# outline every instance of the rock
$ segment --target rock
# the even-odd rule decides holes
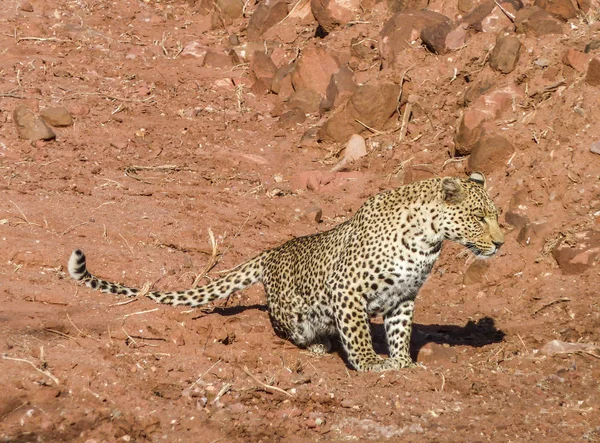
[[[586,83],[592,86],[600,86],[600,58],[596,57],[591,60],[588,67],[585,79]]]
[[[233,62],[230,55],[222,52],[215,52],[209,50],[206,54],[204,58],[203,66],[222,70],[228,70],[233,68]]]
[[[278,23],[286,17],[288,13],[288,6],[285,0],[263,0],[258,6],[250,18],[248,23],[247,34],[250,41],[258,40],[263,33]]]
[[[277,72],[277,68],[270,56],[263,51],[255,51],[252,57],[250,64],[250,70],[256,79],[269,79],[268,81],[269,85],[275,76]]]
[[[480,32],[497,33],[502,30],[510,29],[514,29],[514,24],[493,0],[488,0],[474,8],[463,18],[463,22],[468,23],[470,27]],[[499,2],[506,11],[514,15],[519,10],[524,6],[520,0],[513,1],[503,1]]]
[[[310,4],[312,13],[314,17],[319,24],[326,32],[330,32],[340,25],[345,25],[356,18],[361,12],[361,0],[311,0]]]
[[[552,340],[544,345],[540,350],[541,353],[545,355],[552,356],[558,354],[567,354],[585,352],[597,353],[598,350],[600,350],[600,346],[592,344],[586,343],[571,343],[558,340]]]
[[[354,161],[359,159],[367,155],[366,143],[365,139],[361,136],[357,134],[351,135],[344,152],[344,158],[348,161]]]
[[[196,58],[200,59],[200,65],[202,65],[204,59],[209,50],[210,49],[198,41],[193,41],[186,44],[181,52],[180,57],[185,58]]]
[[[329,84],[326,90],[326,94],[320,104],[320,111],[325,112],[338,106],[349,99],[358,87],[354,81],[354,74],[352,70],[346,66],[342,66],[338,72],[331,75]]]
[[[505,221],[517,229],[521,229],[529,223],[529,219],[527,214],[528,208],[527,203],[528,199],[526,190],[520,190],[512,196],[509,205],[507,212],[505,214]]]
[[[231,19],[241,18],[243,14],[244,2],[241,0],[216,0],[215,3],[218,11],[222,14]]]
[[[54,107],[49,107],[44,109],[40,112],[40,116],[43,118],[46,123],[52,126],[57,127],[67,127],[73,125],[73,119],[69,111],[65,107],[59,106]]]
[[[456,26],[452,22],[443,21],[424,28],[421,32],[420,37],[427,49],[436,54],[443,54],[449,51],[458,49],[465,45],[467,34],[467,24]]]
[[[257,95],[267,95],[270,91],[271,93],[271,83],[270,79],[266,78],[258,78],[260,79],[256,79],[254,83],[252,84],[251,89],[252,93],[256,94]]]
[[[387,0],[388,10],[391,13],[395,13],[408,10],[422,10],[426,8],[429,4],[429,0]]]
[[[329,84],[331,75],[339,71],[340,67],[340,62],[323,47],[309,47],[302,52],[291,75],[292,84],[295,90],[307,89],[311,89],[317,92],[323,97],[326,95],[326,91]]]
[[[13,119],[17,127],[20,138],[32,141],[43,140],[52,140],[56,138],[56,136],[52,130],[46,124],[43,119],[37,116],[27,108],[23,106],[19,106],[14,110]]]
[[[456,350],[448,345],[444,345],[432,342],[428,342],[419,349],[418,355],[416,360],[420,363],[430,363],[446,361],[451,361],[456,360],[457,356]]]
[[[296,126],[303,123],[306,119],[306,114],[300,108],[294,108],[284,113],[279,117],[279,124],[284,128],[292,128]]]
[[[313,148],[318,147],[318,136],[317,136],[319,128],[317,127],[312,127],[305,131],[305,132],[302,136],[298,146],[302,148]]]
[[[463,102],[463,106],[468,106],[477,99],[477,98],[486,93],[496,84],[496,76],[493,70],[486,66],[475,80],[471,82],[465,91]]]
[[[384,25],[380,34],[379,45],[379,52],[386,65],[384,67],[394,64],[402,52],[410,47],[412,42],[420,38],[421,31],[427,27],[444,22],[450,23],[450,19],[444,15],[431,11],[424,10],[420,11],[412,11],[396,12]]]
[[[69,112],[73,115],[79,117],[84,117],[88,115],[90,111],[90,109],[87,105],[79,104],[75,104],[70,108]]]
[[[520,231],[517,237],[517,242],[523,246],[528,246],[532,245],[537,246],[541,246],[544,241],[544,236],[549,232],[550,228],[549,223],[545,222],[538,222],[536,223],[532,222],[530,223],[526,223]]]
[[[306,114],[310,114],[315,113],[319,111],[319,106],[322,99],[321,95],[317,92],[311,89],[301,89],[291,94],[288,100],[290,108],[297,108],[301,110]]]
[[[596,141],[591,144],[590,150],[592,153],[599,154],[600,156],[600,141]]]
[[[472,263],[466,271],[463,278],[463,285],[471,285],[475,284],[480,283],[484,280],[484,276],[489,268],[491,262],[481,259],[477,259]]]
[[[563,26],[561,22],[544,10],[536,6],[530,6],[528,7],[524,7],[515,14],[515,21],[516,31],[519,33],[524,33],[528,35],[539,36],[550,34],[563,34]]]
[[[504,35],[500,34],[497,39],[496,44],[493,49],[490,56],[490,66],[495,70],[507,74],[514,70],[518,61],[521,44],[518,38],[513,35]]]
[[[539,7],[543,9],[547,12],[556,17],[565,21],[577,17],[578,13],[576,8],[571,0],[535,0],[534,5]]]
[[[294,91],[291,79],[291,74],[295,68],[295,64],[288,64],[280,67],[277,71],[271,83],[271,91],[274,93],[280,95],[284,99],[290,95]]]
[[[301,218],[307,221],[319,223],[321,223],[322,219],[322,210],[320,207],[314,206],[310,206],[304,210],[301,216]]]
[[[553,250],[553,255],[563,273],[570,275],[583,273],[591,267],[596,265],[600,257],[600,231],[592,230],[587,230],[576,233],[572,236],[561,239]]]
[[[511,106],[513,98],[523,96],[522,90],[515,86],[509,86],[501,89],[497,89],[479,97],[468,110],[464,112],[459,122],[459,126],[455,139],[455,143],[453,155],[457,156],[468,155],[473,147],[477,142],[486,132],[485,127],[485,123],[493,120],[500,116],[503,112]]]
[[[18,8],[22,11],[27,12],[34,12],[34,9],[32,5],[29,1],[23,1],[18,4]]]
[[[398,97],[400,89],[398,85],[387,83],[383,84],[367,84],[359,86],[348,102],[341,106],[335,114],[325,122],[318,132],[318,137],[323,141],[343,142],[347,140],[349,136],[355,133],[359,134],[366,128],[355,120],[359,120],[370,127],[376,129],[381,129],[396,110]]]
[[[432,178],[436,176],[434,169],[430,166],[426,165],[412,165],[405,169],[403,180],[403,184],[409,184],[415,182]]]
[[[487,136],[479,140],[472,150],[468,162],[468,168],[469,172],[478,171],[488,174],[496,170],[502,169],[506,167],[506,163],[515,152],[515,148],[507,139],[500,135],[495,135],[491,136]]]
[[[586,44],[584,51],[586,54],[591,52],[595,50],[600,48],[600,40],[592,40],[592,41]]]
[[[562,62],[566,65],[571,67],[580,73],[585,72],[589,62],[590,56],[580,51],[570,48],[572,49],[568,49],[563,57]]]

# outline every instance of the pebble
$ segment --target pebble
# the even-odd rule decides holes
[[[42,140],[53,140],[57,137],[55,134],[42,119],[27,108],[23,106],[19,106],[14,110],[13,119],[17,127],[20,138],[33,141]]]
[[[590,150],[592,153],[599,154],[600,156],[600,140],[591,144]]]
[[[45,122],[52,126],[57,127],[67,127],[73,125],[73,119],[69,111],[65,107],[61,106],[56,106],[54,107],[49,107],[44,109],[40,112],[40,116],[44,119]]]
[[[350,161],[354,161],[359,159],[367,155],[366,143],[365,139],[361,136],[357,134],[352,134],[346,146],[344,154],[344,159]]]

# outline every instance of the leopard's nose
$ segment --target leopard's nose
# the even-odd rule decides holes
[[[496,247],[498,249],[504,244],[504,240],[493,240],[492,242]]]

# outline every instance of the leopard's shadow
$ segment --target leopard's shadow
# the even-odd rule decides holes
[[[483,317],[476,322],[469,320],[464,326],[431,324],[427,325],[414,323],[411,341],[411,356],[416,362],[420,349],[428,343],[447,344],[451,346],[462,346],[481,347],[502,341],[506,334],[501,330],[496,328],[494,319],[490,317]],[[266,305],[256,304],[247,306],[215,307],[211,313],[226,317],[236,315],[247,310],[254,310],[267,311]],[[379,354],[387,354],[388,351],[383,324],[377,323],[371,325],[375,350]],[[344,358],[340,343],[333,342],[333,352],[337,351]]]
[[[431,324],[427,325],[414,323],[411,341],[411,356],[416,362],[420,349],[428,343],[446,344],[452,346],[461,346],[482,347],[494,343],[501,342],[506,334],[501,330],[496,328],[494,319],[489,317],[483,317],[476,322],[469,320],[464,326]],[[383,324],[372,324],[372,330],[374,346],[377,353],[384,354],[388,352],[384,328]]]

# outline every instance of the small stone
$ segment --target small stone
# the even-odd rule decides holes
[[[322,219],[322,210],[320,207],[314,206],[310,206],[304,210],[301,216],[301,218],[307,221],[319,223],[321,223]]]
[[[260,3],[252,15],[248,23],[247,34],[250,41],[258,40],[262,34],[285,18],[288,14],[288,6],[285,0],[265,0]]]
[[[291,128],[303,123],[306,119],[306,115],[305,112],[298,108],[294,108],[284,113],[279,117],[279,124],[284,128]]]
[[[467,33],[466,25],[460,25],[455,27],[453,23],[446,21],[436,23],[425,28],[421,32],[420,37],[424,45],[432,52],[436,54],[443,54],[451,50],[455,50],[465,45]]]
[[[589,62],[590,56],[580,51],[571,48],[567,50],[562,60],[564,64],[571,67],[580,73],[585,72]]]
[[[56,136],[50,127],[48,127],[44,120],[37,116],[27,108],[23,106],[19,106],[14,110],[13,119],[17,127],[20,138],[32,141],[43,140],[54,140]]]
[[[566,21],[573,18],[577,17],[578,13],[576,8],[571,0],[535,0],[534,5],[539,7],[543,9],[554,16],[562,20]]]
[[[260,79],[270,79],[272,80],[277,72],[277,68],[270,56],[263,51],[255,51],[252,57],[250,64],[250,71],[254,74],[255,78]]]
[[[220,69],[227,70],[233,68],[233,63],[231,58],[228,54],[220,52],[209,51],[206,54],[204,58],[203,66],[216,69]]]
[[[411,424],[409,427],[409,432],[414,434],[419,433],[419,434],[424,432],[424,431],[423,427],[419,424]]]
[[[388,10],[390,13],[394,13],[409,10],[417,10],[417,11],[425,9],[429,4],[429,0],[387,0]]]
[[[295,90],[307,89],[311,89],[317,92],[323,97],[326,95],[326,91],[330,81],[331,75],[339,71],[341,65],[338,59],[323,47],[308,47],[301,54],[291,75],[292,83]]]
[[[469,267],[466,271],[463,278],[463,285],[471,285],[482,282],[486,273],[490,266],[490,262],[485,260],[475,260]]]
[[[521,44],[518,38],[513,35],[500,35],[497,40],[496,44],[491,53],[489,64],[495,70],[507,74],[514,70],[518,61]]]
[[[445,361],[451,361],[457,359],[457,353],[454,347],[444,347],[443,345],[433,342],[428,342],[421,347],[418,352],[417,361],[423,363],[429,363]]]
[[[515,24],[517,32],[536,36],[540,36],[550,34],[563,34],[563,26],[561,22],[544,10],[536,6],[530,6],[520,9],[515,15]]]
[[[320,111],[325,112],[338,106],[349,99],[358,87],[354,81],[354,74],[352,70],[346,66],[342,66],[339,71],[331,75],[329,84],[326,90],[326,94],[320,104]]]
[[[344,152],[344,159],[348,161],[354,161],[359,159],[367,155],[366,143],[365,139],[361,136],[357,134],[351,135]]]
[[[28,12],[34,12],[34,9],[32,5],[29,1],[24,1],[19,3],[18,7],[21,11]]]
[[[218,11],[231,19],[235,19],[241,17],[243,13],[244,3],[242,0],[216,0],[215,3]]]
[[[40,116],[44,119],[45,122],[52,126],[57,127],[65,127],[73,125],[73,120],[71,114],[66,108],[61,106],[55,107],[49,107],[44,109],[40,112]]]
[[[469,171],[479,171],[487,174],[506,167],[506,163],[515,152],[515,148],[507,139],[500,135],[491,135],[483,138],[479,140],[472,150],[468,162],[468,167]]]
[[[310,4],[312,13],[314,17],[322,28],[327,32],[333,31],[336,27],[345,25],[354,20],[361,10],[361,0],[311,0]]]
[[[584,272],[591,267],[597,264],[600,257],[600,231],[592,230],[587,230],[576,233],[568,238],[561,239],[555,247],[553,251],[553,255],[563,273],[568,275],[579,274]]]
[[[594,141],[591,145],[590,150],[592,153],[599,154],[600,156],[600,140],[595,142]]]
[[[592,86],[600,86],[600,58],[596,57],[591,60],[588,67],[585,79],[586,83]]]
[[[544,239],[544,235],[548,233],[550,229],[549,223],[545,222],[531,222],[526,224],[519,232],[517,238],[517,242],[523,246],[528,246],[532,245],[537,246],[542,246]]]
[[[319,111],[319,107],[322,99],[321,95],[317,92],[311,89],[300,89],[289,96],[288,101],[290,108],[297,108],[303,111],[304,113],[309,114],[315,113]]]
[[[183,49],[180,55],[181,58],[196,58],[201,60],[201,66],[204,59],[209,50],[210,49],[199,41],[193,41],[186,44]]]
[[[517,229],[521,229],[529,223],[528,212],[528,198],[526,190],[520,190],[512,196],[509,202],[509,206],[507,211],[505,214],[505,221]]]

